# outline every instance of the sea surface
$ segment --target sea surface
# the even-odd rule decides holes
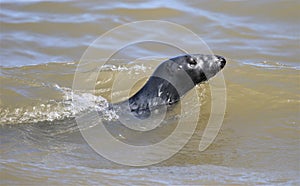
[[[300,38],[300,2],[296,0],[256,0],[252,1],[234,0],[211,1],[207,0],[176,1],[114,1],[44,0],[0,0],[0,11],[0,140],[1,164],[0,185],[189,185],[247,184],[252,185],[300,185]],[[83,138],[77,126],[76,117],[95,108],[95,100],[102,102],[112,101],[112,95],[119,99],[126,99],[126,90],[130,89],[130,94],[136,92],[155,69],[159,63],[169,57],[181,55],[182,51],[152,43],[148,45],[133,45],[120,53],[108,64],[100,66],[108,60],[103,58],[82,61],[85,51],[102,35],[119,26],[133,22],[147,20],[170,22],[190,30],[202,39],[213,53],[224,56],[228,61],[223,72],[226,88],[226,108],[223,124],[215,140],[205,151],[199,152],[199,142],[212,111],[211,106],[211,80],[194,88],[199,95],[201,109],[196,129],[188,143],[177,153],[165,161],[149,166],[136,167],[117,164],[101,156],[93,150]],[[105,51],[115,52],[114,49],[133,36],[139,36],[139,40],[147,40],[148,35],[159,33],[162,38],[171,37],[174,32],[178,34],[177,39],[188,46],[197,46],[197,41],[180,37],[181,33],[168,27],[162,28],[154,27],[150,29],[144,29],[145,35],[136,35],[135,29],[130,29],[111,39],[109,44],[99,42],[97,52],[101,54]],[[96,77],[94,91],[89,90],[77,92],[72,91],[75,73],[79,71],[86,73],[87,77],[100,70],[104,71]],[[116,133],[124,140],[130,138],[131,143],[151,143],[150,140],[163,138],[169,134],[162,130],[142,138],[131,138],[131,134],[116,129]],[[123,81],[123,89],[114,91],[112,87],[117,81],[118,74],[124,75],[122,81],[138,75],[146,77],[131,87],[129,82]],[[174,118],[188,118],[195,109],[191,108],[191,112],[173,113]],[[97,108],[103,111],[107,108],[96,102]],[[146,58],[138,61],[134,60],[136,56]],[[120,151],[119,158],[125,155]],[[108,114],[109,121],[113,116]],[[168,122],[162,124],[168,126]]]

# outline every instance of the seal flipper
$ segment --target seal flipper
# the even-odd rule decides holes
[[[149,104],[144,102],[143,104],[139,105],[131,99],[130,101],[129,99],[129,104],[130,110],[134,115],[136,117],[141,119],[145,119],[149,117],[151,114],[150,107],[149,109]]]

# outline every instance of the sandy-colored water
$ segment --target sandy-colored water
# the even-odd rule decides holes
[[[1,170],[1,185],[75,185],[178,185],[229,184],[298,185],[300,173],[300,110],[299,37],[300,29],[298,1],[194,1],[152,1],[140,3],[135,2],[61,1],[12,1],[2,0],[0,10],[1,24],[0,43],[1,47],[0,58],[1,67],[0,78]],[[195,88],[200,96],[201,104],[201,114],[196,130],[191,139],[183,149],[171,158],[158,164],[146,167],[133,167],[118,165],[102,157],[92,150],[80,134],[74,117],[93,106],[94,95],[89,92],[77,94],[80,102],[71,102],[71,90],[75,71],[81,57],[90,44],[105,32],[117,26],[134,21],[165,20],[181,25],[191,30],[203,39],[214,53],[224,56],[228,61],[223,73],[226,84],[227,104],[223,125],[216,139],[208,149],[202,152],[198,151],[199,142],[211,112],[211,103],[209,82]],[[110,100],[111,88],[118,74],[124,73],[129,77],[136,75],[149,75],[163,59],[158,57],[145,60],[141,63],[129,61],[113,61],[97,79],[95,95]],[[140,55],[148,57],[164,54],[177,55],[178,51],[152,45],[150,47],[137,46],[125,52],[129,56]],[[162,127],[157,133],[151,134],[143,139],[125,131],[122,136],[133,143],[150,143],[155,140],[165,137],[171,129]],[[98,62],[89,61],[84,69],[89,75],[99,70]],[[129,31],[113,42],[117,45],[136,33]],[[143,85],[141,81],[130,93],[137,91]],[[185,40],[187,45],[195,45],[195,41]],[[111,49],[107,46],[100,46],[99,51]],[[189,113],[181,113],[178,117],[189,117]],[[122,98],[123,91],[113,93]],[[165,28],[164,33],[172,32]],[[123,86],[125,90],[129,82]],[[120,159],[124,155],[120,151]]]

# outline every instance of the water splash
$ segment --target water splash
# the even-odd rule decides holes
[[[54,100],[50,100],[46,103],[38,104],[40,105],[31,106],[16,108],[0,108],[0,125],[10,124],[33,123],[45,121],[63,120],[63,119],[75,117],[77,115],[83,112],[86,112],[91,110],[95,110],[102,113],[102,117],[108,120],[111,120],[117,117],[112,111],[107,108],[109,104],[107,100],[100,96],[96,96],[90,93],[75,93],[69,88],[61,87],[56,84],[52,87],[64,94],[61,101]]]

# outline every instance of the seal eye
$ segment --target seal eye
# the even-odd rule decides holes
[[[197,62],[193,57],[189,57],[188,56],[187,61],[190,65],[196,65],[197,63]]]

